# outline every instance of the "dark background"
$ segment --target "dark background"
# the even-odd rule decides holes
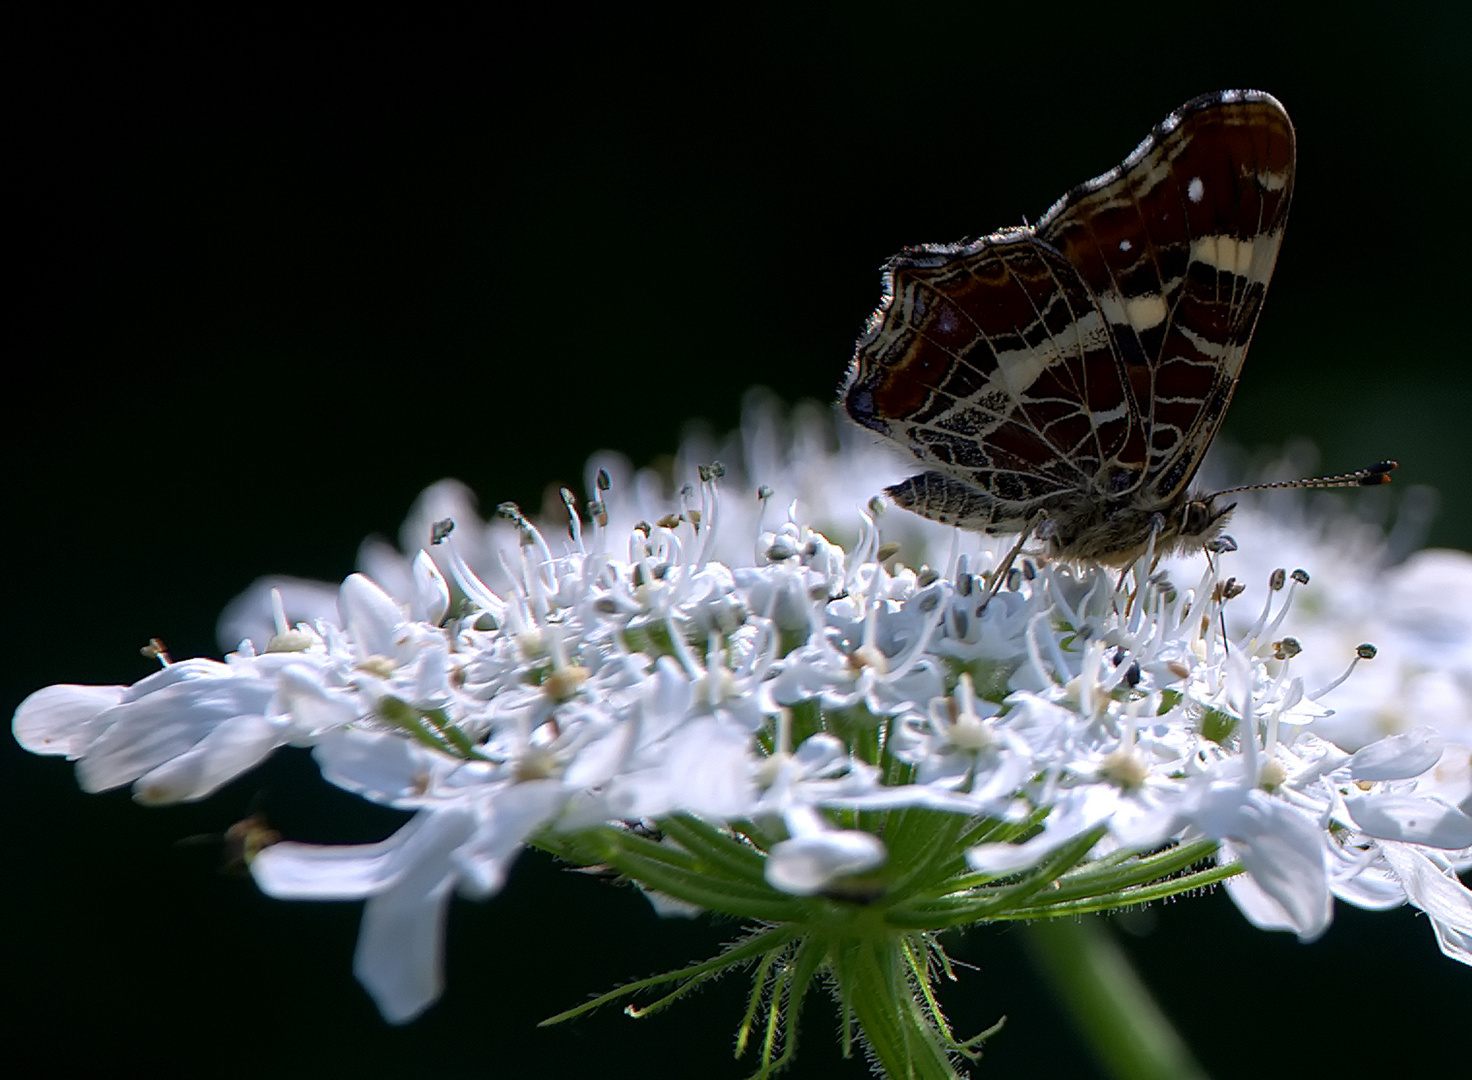
[[[179,656],[219,654],[212,628],[220,607],[261,573],[341,578],[366,533],[392,534],[417,491],[446,474],[468,481],[488,506],[509,498],[537,507],[547,484],[576,483],[588,453],[612,445],[642,462],[674,449],[688,420],[734,426],[743,390],[764,383],[789,399],[830,397],[878,291],[878,265],[906,243],[956,239],[1037,217],[1068,187],[1117,163],[1169,110],[1195,94],[1241,84],[1273,91],[1295,117],[1301,158],[1291,226],[1227,433],[1252,449],[1311,436],[1328,471],[1397,456],[1400,482],[1435,485],[1444,497],[1431,542],[1472,547],[1464,444],[1472,393],[1466,332],[1467,22],[1451,5],[1399,5],[1372,21],[1329,8],[1321,19],[1240,6],[849,4],[741,15],[562,9],[459,24],[418,16],[317,26],[240,9],[11,26],[10,239],[14,284],[4,422],[7,629],[3,709],[50,682],[133,682],[151,669],[136,650],[156,634]],[[141,1065],[153,1075],[744,1076],[728,1054],[744,998],[733,979],[665,1015],[633,1023],[614,1010],[546,1032],[535,1021],[622,981],[707,955],[737,928],[656,921],[633,895],[528,857],[496,900],[453,908],[446,999],[413,1027],[384,1027],[349,974],[357,906],[275,903],[216,871],[217,848],[183,838],[222,831],[258,801],[287,835],[304,840],[378,839],[394,818],[317,783],[305,755],[286,754],[204,804],[163,811],[79,793],[67,764],[0,743],[8,865],[3,877],[6,1057],[39,1051],[79,1069]],[[1130,951],[1214,1076],[1296,1076],[1348,1055],[1353,1068],[1420,1072],[1472,1006],[1472,973],[1439,955],[1424,918],[1346,910],[1315,947],[1253,930],[1217,895],[1157,907]],[[1086,1056],[1030,973],[1015,930],[975,932],[957,951],[977,967],[948,998],[964,1034],[1010,1015],[981,1075],[1092,1076]],[[810,1012],[795,1077],[864,1075],[834,1061],[831,1010]]]

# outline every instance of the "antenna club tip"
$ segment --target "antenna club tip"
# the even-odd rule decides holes
[[[1390,472],[1397,468],[1399,463],[1393,460],[1387,460],[1376,463],[1365,470],[1360,482],[1361,486],[1374,486],[1392,482]]]

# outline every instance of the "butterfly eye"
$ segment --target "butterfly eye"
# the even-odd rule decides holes
[[[1187,503],[1184,508],[1182,516],[1181,533],[1186,536],[1197,536],[1205,532],[1216,518],[1207,502],[1203,500],[1194,500]]]

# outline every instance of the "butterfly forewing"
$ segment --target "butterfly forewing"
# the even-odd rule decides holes
[[[1291,194],[1294,159],[1293,130],[1280,104],[1265,95],[1200,98],[1179,110],[1119,168],[1075,190],[1058,203],[1037,226],[1037,237],[1060,250],[1096,296],[1140,411],[1140,432],[1119,465],[1141,470],[1141,479],[1165,496],[1180,490],[1190,479],[1219,424],[1241,367],[1281,242]]]
[[[888,490],[899,504],[931,518],[989,531],[1021,531],[1041,513],[1056,524],[1054,545],[1062,554],[1106,558],[1137,546],[1159,513],[1178,506],[1230,399],[1280,243],[1292,187],[1293,133],[1283,108],[1266,94],[1231,92],[1194,100],[1172,115],[1118,168],[1069,192],[1033,228],[1008,229],[969,244],[910,248],[886,268],[885,295],[860,341],[843,399],[853,419],[906,447],[929,471]]]

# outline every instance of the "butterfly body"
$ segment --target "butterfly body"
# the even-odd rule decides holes
[[[1235,91],[1194,99],[1169,117],[1117,168],[1068,192],[1035,226],[1003,230],[969,243],[918,247],[900,253],[885,268],[883,299],[859,340],[842,397],[850,418],[908,450],[926,470],[886,490],[898,505],[932,519],[990,533],[1034,533],[1053,557],[1125,565],[1144,552],[1197,548],[1215,537],[1230,509],[1187,489],[1229,403],[1279,249],[1293,186],[1294,132],[1282,107],[1266,93]]]

